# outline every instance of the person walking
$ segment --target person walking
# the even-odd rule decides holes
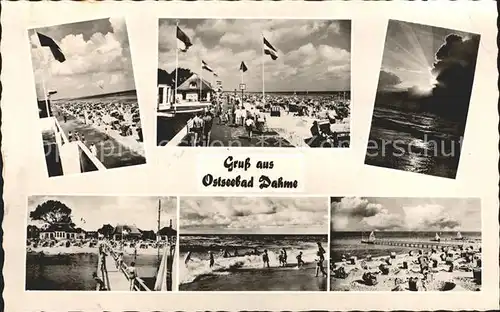
[[[208,147],[210,143],[211,129],[212,131],[213,121],[213,116],[211,112],[207,112],[203,118],[203,130],[204,146]]]
[[[252,117],[250,117],[246,119],[245,124],[248,135],[248,139],[251,140],[252,138],[253,131],[254,125],[254,121]]]
[[[265,249],[263,254],[262,256],[263,264],[264,269],[265,267],[270,268],[269,261],[269,257],[267,249]]]
[[[135,262],[132,262],[128,268],[128,270],[127,271],[130,283],[130,291],[134,291],[135,281],[137,277],[137,273],[135,265]]]

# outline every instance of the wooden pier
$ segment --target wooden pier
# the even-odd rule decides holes
[[[377,239],[371,241],[363,240],[360,242],[367,244],[381,245],[402,247],[415,248],[427,249],[435,247],[461,247],[467,244],[472,244],[472,242],[462,241],[427,241],[429,242],[421,241],[407,241],[393,240]]]
[[[122,262],[120,266],[118,266],[118,262],[119,254],[107,243],[103,242],[103,251],[105,252],[99,254],[97,268],[97,277],[103,281],[105,289],[109,291],[172,291],[174,278],[173,274],[174,270],[173,270],[175,258],[175,245],[167,244],[164,248],[162,260],[157,273],[154,289],[150,289],[140,277],[136,276],[132,282],[130,281],[129,270],[129,266]]]
[[[109,244],[103,242],[103,250],[106,252],[99,254],[97,272],[98,276],[104,283],[106,290],[111,291],[150,291],[150,289],[146,286],[144,282],[140,277],[136,277],[133,282],[130,281],[129,268],[124,262],[118,267],[117,265],[118,255]]]

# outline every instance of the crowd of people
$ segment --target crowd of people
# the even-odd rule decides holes
[[[264,249],[262,253],[256,248],[250,251],[240,255],[235,247],[232,255],[227,248],[220,251],[220,257],[225,258],[245,256],[261,256],[262,260],[262,264],[264,268],[271,268],[269,254],[267,249]],[[323,277],[327,277],[327,273],[324,264],[326,251],[322,246],[321,242],[317,242],[317,250],[315,259],[316,267],[315,275],[317,278],[321,272]],[[279,251],[278,260],[278,267],[286,267],[288,264],[288,256],[285,248],[281,248]],[[296,257],[296,265],[299,269],[304,266],[306,262],[302,259],[304,253],[300,250]],[[211,249],[208,253],[208,262],[209,268],[213,268],[215,265],[215,254]],[[192,252],[189,250],[185,257],[184,262],[187,267],[192,258]]]
[[[453,287],[452,272],[472,272],[471,276],[477,284],[481,284],[480,275],[474,273],[481,270],[481,247],[470,246],[466,247],[462,246],[452,247],[433,247],[427,250],[409,251],[407,255],[397,255],[392,251],[388,257],[383,257],[376,259],[372,259],[369,255],[358,263],[354,256],[349,259],[344,255],[342,257],[342,262],[335,264],[331,261],[330,269],[333,278],[344,280],[348,279],[357,280],[358,276],[364,285],[373,287],[386,280],[390,280],[393,286],[389,285],[393,291],[408,290],[412,291],[425,290],[449,290],[447,289],[440,289],[436,285],[436,281],[451,285],[449,287]],[[444,276],[448,279],[441,282],[438,278],[441,272],[446,272]],[[407,284],[407,287],[403,287],[402,284]]]
[[[273,108],[279,108],[281,113],[288,115],[309,117],[317,119],[329,119],[333,121],[341,121],[345,118],[349,117],[350,113],[350,100],[337,94],[327,95],[284,95],[272,94],[265,94],[265,100],[262,95],[250,94],[243,96],[243,102],[247,102],[265,112],[269,113],[273,112]]]
[[[349,123],[350,109],[350,101],[335,95],[320,95],[304,96],[288,95],[266,94],[264,100],[262,95],[250,94],[244,95],[226,94],[214,98],[210,106],[202,111],[191,115],[187,122],[187,140],[191,146],[209,146],[211,133],[214,125],[224,125],[236,128],[244,128],[248,139],[252,139],[254,134],[263,134],[269,128],[267,124],[268,118],[283,116],[294,116],[308,118],[311,124],[310,128],[311,136],[320,141],[331,140],[333,145],[338,144],[338,138],[341,134],[330,130],[330,124]]]
[[[66,123],[71,117],[76,119],[80,122],[91,126],[103,133],[108,137],[113,136],[114,132],[123,137],[130,136],[136,136],[140,142],[142,139],[142,133],[139,110],[137,103],[125,101],[115,102],[103,102],[74,100],[75,101],[56,101],[52,102],[53,109],[56,113],[56,117]],[[77,133],[73,134],[70,133],[69,136],[76,140],[80,138]]]

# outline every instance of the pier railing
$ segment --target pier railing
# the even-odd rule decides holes
[[[133,282],[133,290],[138,291],[151,291],[149,288],[141,278],[136,276]],[[129,281],[131,280],[131,277],[129,273],[129,266],[122,262],[120,265],[119,270],[123,273],[125,278]],[[119,257],[117,253],[114,250],[109,244],[105,243],[106,248],[109,253],[113,258],[115,262],[117,262]]]
[[[41,119],[40,124],[43,131],[51,131],[54,133],[55,141],[57,148],[57,161],[60,162],[63,174],[68,174],[81,173],[100,170],[106,170],[106,168],[98,158],[92,154],[92,152],[80,141],[70,141],[58,121],[56,117],[47,117]]]
[[[420,242],[403,241],[393,240],[378,239],[371,241],[366,240],[362,240],[362,243],[366,243],[378,245],[393,246],[403,247],[416,248],[423,248],[421,249],[436,247],[460,247],[468,243],[465,241],[455,241],[457,242],[449,241],[442,241],[436,242],[438,241]]]

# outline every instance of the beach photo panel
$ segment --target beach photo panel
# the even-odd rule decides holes
[[[293,198],[277,197],[180,197],[179,214],[180,218],[179,243],[179,291],[326,291],[328,279],[328,202],[326,197],[297,197]]]
[[[477,58],[480,40],[480,35],[457,30],[449,29],[394,20],[389,20],[387,30],[383,55],[366,153],[365,164],[446,178],[455,179],[457,172],[473,86]]]
[[[290,19],[159,19],[157,95],[157,146],[249,147],[350,147],[351,76],[351,20]]]
[[[128,34],[124,18],[108,18],[29,29],[28,33],[36,91],[39,120],[39,127],[42,138],[48,177],[76,174],[142,164],[146,163],[139,108],[134,78]]]
[[[480,291],[482,282],[482,253],[481,202],[480,198],[409,198],[387,197],[331,197],[330,261],[330,291]]]
[[[177,258],[175,254],[177,243],[177,197],[138,196],[36,195],[28,198],[26,234],[26,264],[25,287],[26,291],[171,291],[176,289]]]

